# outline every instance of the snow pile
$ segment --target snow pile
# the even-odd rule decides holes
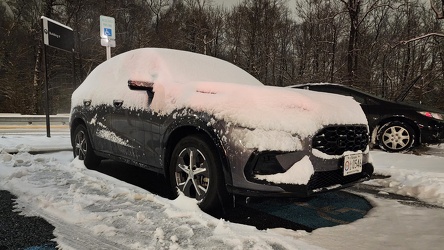
[[[232,123],[238,126],[260,129],[264,131],[283,131],[305,137],[311,135],[326,124],[366,124],[367,120],[360,107],[352,98],[287,88],[265,86],[243,70],[227,62],[215,58],[183,51],[147,48],[135,50],[121,54],[99,65],[73,94],[72,107],[83,104],[83,100],[92,100],[91,105],[112,104],[112,100],[124,100],[123,106],[132,109],[148,109],[147,92],[130,90],[127,85],[128,80],[148,81],[154,84],[154,97],[151,104],[150,109],[161,114],[169,114],[175,110],[185,108],[210,113],[217,119]],[[107,91],[94,91],[94,89],[105,90]]]
[[[256,175],[255,177],[260,180],[265,180],[269,182],[288,184],[307,184],[311,177],[314,173],[314,169],[312,164],[308,157],[309,156],[304,156],[304,158],[297,162],[289,169],[284,173],[280,173],[269,175]]]
[[[372,151],[372,155],[376,169],[375,173],[386,176],[390,176],[390,178],[384,179],[378,179],[372,180],[369,184],[381,186],[388,192],[414,197],[424,201],[444,207],[444,157],[432,156],[419,156],[411,154],[404,154],[394,153],[390,154],[380,151]]]

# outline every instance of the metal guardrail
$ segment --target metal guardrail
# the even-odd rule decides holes
[[[46,123],[46,116],[44,115],[31,115],[9,114],[0,114],[0,125],[6,126],[21,125],[45,125]],[[53,125],[68,125],[69,123],[69,116],[68,114],[66,114],[61,115],[50,115],[50,124]]]

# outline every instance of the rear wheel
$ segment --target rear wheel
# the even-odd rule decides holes
[[[173,189],[177,189],[189,197],[196,199],[200,208],[204,211],[209,212],[218,212],[222,211],[223,207],[227,200],[227,196],[224,180],[221,163],[216,153],[216,148],[202,136],[197,135],[193,135],[184,138],[178,142],[172,153],[170,164],[170,183]]]
[[[83,125],[79,125],[75,130],[73,140],[73,151],[74,157],[78,157],[80,159],[78,160],[83,160],[85,165],[87,168],[91,168],[96,166],[100,164],[101,159],[97,156],[94,154],[86,127]]]
[[[398,121],[395,121],[384,124],[379,130],[378,133],[378,143],[381,148],[386,151],[391,152],[399,152],[407,150],[411,148],[414,142],[415,134],[412,128],[407,124],[403,122]]]

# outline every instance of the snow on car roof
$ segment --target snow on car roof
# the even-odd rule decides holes
[[[297,87],[312,86],[321,85],[319,86],[329,85],[340,86],[344,86],[346,85],[335,83],[322,82],[318,82],[316,83],[304,83],[298,84],[287,86],[288,87]]]
[[[308,91],[299,89],[265,86],[247,72],[228,62],[216,58],[194,53],[168,49],[146,48],[131,51],[121,54],[99,65],[73,94],[72,99],[72,107],[83,104],[83,100],[91,100],[91,105],[112,104],[113,100],[124,100],[123,107],[137,109],[150,109],[161,114],[168,114],[178,109],[187,108],[212,114],[217,119],[221,119],[244,127],[261,129],[265,131],[276,130],[304,136],[312,135],[323,126],[329,124],[367,124],[367,120],[359,105],[352,98]],[[154,83],[154,98],[148,108],[148,97],[145,91],[138,91],[130,90],[127,85],[128,80],[148,81]]]

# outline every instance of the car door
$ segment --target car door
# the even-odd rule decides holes
[[[148,97],[139,99],[140,93],[133,93],[127,86],[127,82],[121,82],[122,86],[109,86],[121,91],[110,91],[104,95],[100,95],[102,104],[95,106],[95,110],[92,115],[93,117],[89,123],[93,129],[92,136],[94,143],[96,149],[104,153],[116,156],[122,159],[128,159],[132,161],[136,161],[144,155],[145,149],[145,128],[143,118],[140,114],[144,112],[148,107]]]
[[[113,109],[111,105],[97,105],[91,108],[91,100],[87,99],[83,100],[84,108],[87,112],[87,116],[85,117],[89,130],[91,140],[94,146],[94,149],[103,153],[109,154],[113,154],[113,143],[110,139],[110,129],[107,123],[111,120],[111,116]]]
[[[117,100],[117,106],[115,106],[115,113],[113,118],[114,122],[113,126],[124,143],[116,145],[116,150],[119,154],[136,162],[151,166],[158,166],[160,159],[160,144],[161,138],[160,133],[160,127],[162,119],[153,112],[150,107],[152,99],[154,98],[154,93],[152,89],[152,83],[138,81],[137,84],[148,84],[148,87],[130,87],[135,81],[128,81],[129,91],[133,92],[136,95],[138,95],[141,102],[138,109],[119,108],[118,103],[122,100]],[[124,103],[121,104],[124,108]]]
[[[113,153],[118,156],[129,159],[134,160],[138,159],[139,155],[143,152],[143,144],[144,146],[143,137],[143,126],[137,110],[133,110],[125,105],[125,100],[121,99],[113,99],[113,110],[111,114],[109,123],[113,134]]]

